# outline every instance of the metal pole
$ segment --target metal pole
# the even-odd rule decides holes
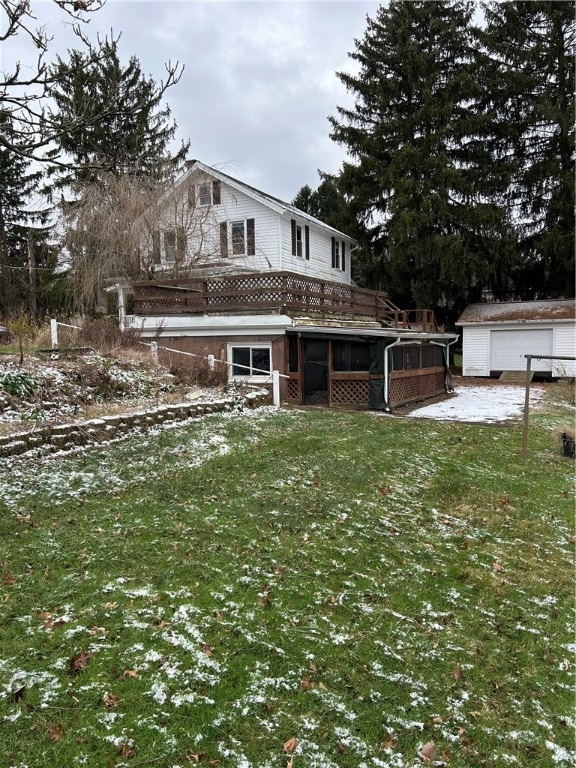
[[[527,360],[526,377],[525,399],[524,408],[523,437],[522,459],[525,461],[527,457],[528,433],[529,411],[529,400],[531,376],[531,365],[532,355],[526,355]]]

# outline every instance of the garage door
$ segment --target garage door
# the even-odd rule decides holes
[[[517,330],[495,330],[490,333],[490,370],[495,371],[513,371],[526,370],[526,354],[537,355],[553,355],[553,329],[545,330],[541,329],[535,330],[519,329]],[[552,361],[548,360],[532,361],[532,370],[539,371],[550,371]]]

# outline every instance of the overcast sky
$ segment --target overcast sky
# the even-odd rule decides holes
[[[124,65],[133,54],[140,60],[143,73],[159,82],[165,75],[164,63],[170,60],[185,66],[180,82],[169,90],[165,99],[178,126],[177,141],[190,139],[190,158],[197,158],[288,202],[304,183],[314,188],[319,184],[317,168],[330,173],[339,170],[345,151],[329,139],[328,115],[335,114],[337,105],[350,104],[350,98],[335,74],[338,70],[353,71],[353,63],[346,54],[354,49],[354,39],[364,37],[367,14],[373,18],[380,3],[338,0],[275,0],[218,2],[210,0],[107,0],[105,7],[90,17],[89,36],[121,33],[119,52]],[[50,50],[64,58],[68,48],[81,47],[70,30],[70,22],[50,0],[31,0],[32,11],[54,39]],[[30,58],[21,35],[5,43],[0,68],[7,69],[13,60]]]

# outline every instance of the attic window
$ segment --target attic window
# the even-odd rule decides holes
[[[219,205],[221,201],[221,190],[220,181],[214,180],[215,181],[200,183],[197,187],[197,200],[199,206]]]

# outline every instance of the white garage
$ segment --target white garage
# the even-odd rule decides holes
[[[494,376],[506,371],[526,371],[526,355],[532,355],[572,357],[576,354],[576,300],[550,300],[552,301],[486,303],[469,305],[455,324],[462,327],[462,344],[463,354],[462,371],[464,376]],[[559,377],[575,375],[576,369],[574,361],[544,360],[532,360],[531,367],[535,372]]]

